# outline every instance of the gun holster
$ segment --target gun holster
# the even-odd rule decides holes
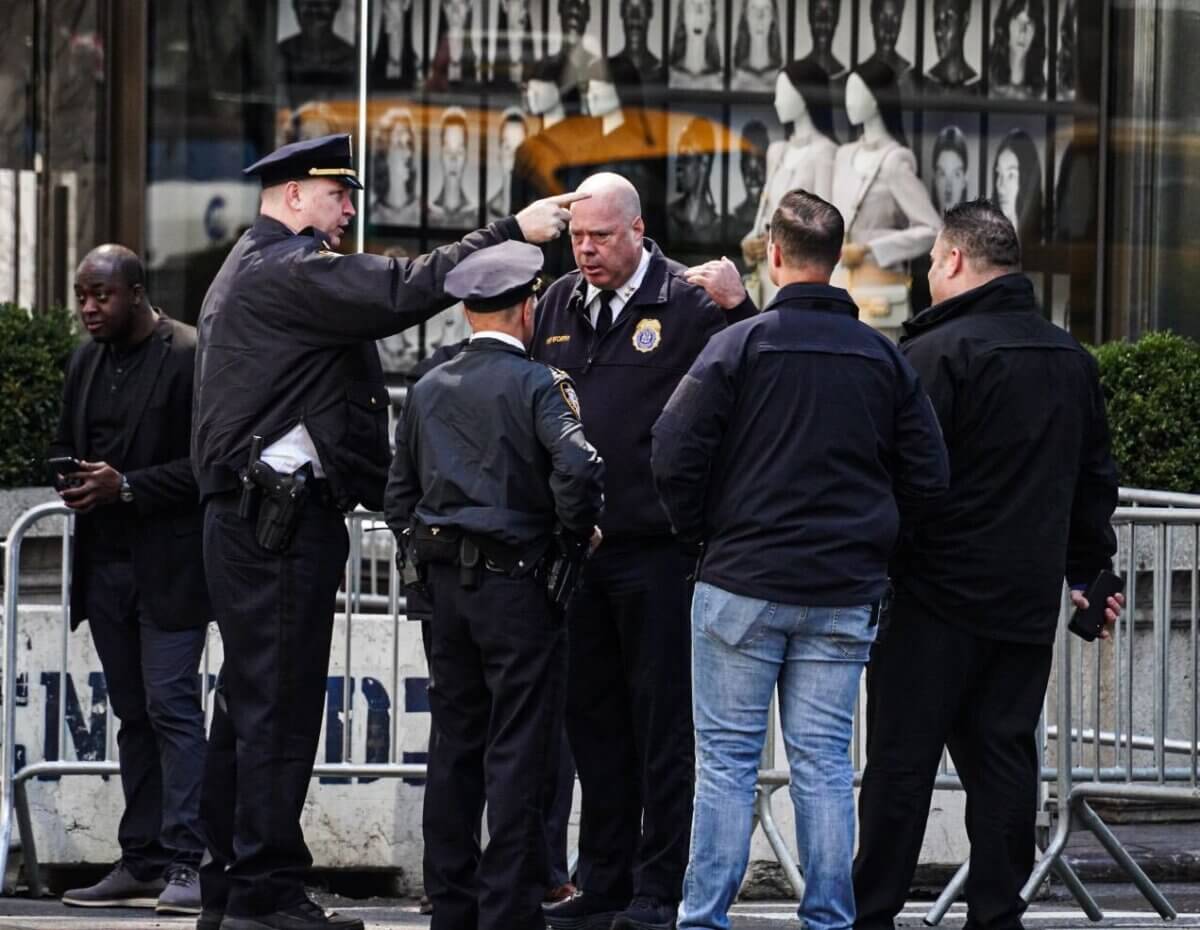
[[[308,483],[312,476],[311,464],[307,464],[291,475],[280,474],[264,462],[258,460],[251,463],[243,480],[243,506],[238,510],[253,510],[253,504],[246,506],[247,496],[257,499],[256,539],[263,548],[274,553],[284,552],[292,541],[310,491]]]
[[[414,539],[414,527],[408,527],[397,541],[396,559],[402,588],[408,596],[414,594],[420,597],[428,598],[427,565],[420,555]]]
[[[543,558],[541,571],[548,599],[561,613],[565,610],[580,580],[583,565],[588,555],[589,539],[571,536],[560,527],[555,530],[552,541]]]

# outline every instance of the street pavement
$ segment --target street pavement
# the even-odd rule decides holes
[[[54,898],[37,900],[15,897],[0,899],[0,930],[193,930],[195,918],[168,918],[132,909],[81,909],[64,907]],[[1097,884],[1088,886],[1106,914],[1102,924],[1092,925],[1060,890],[1035,903],[1023,918],[1027,930],[1072,930],[1098,926],[1106,930],[1152,928],[1165,924],[1129,884]],[[323,905],[362,917],[369,930],[394,930],[429,927],[429,918],[419,915],[415,900],[374,898],[359,900],[321,895],[317,897]],[[734,930],[761,930],[799,927],[794,903],[780,900],[736,905],[731,923]],[[1170,930],[1200,930],[1200,883],[1159,886],[1180,913]],[[908,903],[898,922],[901,927],[923,928],[922,918],[930,906],[928,900]],[[956,904],[941,926],[948,930],[962,930],[966,908]]]

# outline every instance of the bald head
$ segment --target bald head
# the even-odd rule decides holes
[[[87,270],[91,275],[106,278],[116,277],[128,288],[145,286],[145,272],[143,263],[136,253],[121,244],[107,243],[92,249],[84,258],[78,267],[76,274],[77,278]]]
[[[79,265],[75,276],[74,291],[82,322],[94,341],[125,346],[138,343],[149,335],[158,318],[145,294],[145,272],[141,259],[131,250],[119,244],[105,244],[90,251]]]
[[[590,194],[588,199],[575,202],[571,207],[570,233],[575,260],[583,276],[589,283],[602,290],[616,289],[626,283],[636,271],[643,251],[644,224],[641,215],[640,199],[636,189],[625,177],[612,173],[598,173],[587,178],[578,188],[578,192]]]
[[[577,187],[577,192],[592,194],[591,202],[603,202],[622,219],[630,222],[641,216],[641,207],[639,194],[633,184],[623,176],[608,172],[601,172],[588,177]],[[573,216],[576,209],[588,200],[572,205]]]

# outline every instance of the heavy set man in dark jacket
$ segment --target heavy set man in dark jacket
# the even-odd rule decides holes
[[[868,673],[867,762],[860,799],[860,848],[855,863],[856,927],[889,930],[904,902],[919,855],[942,746],[948,746],[967,793],[967,830],[971,845],[967,923],[982,930],[1015,930],[1025,905],[1019,893],[1032,868],[1038,775],[1035,730],[1047,686],[1064,575],[1073,588],[1084,588],[1110,564],[1116,541],[1109,522],[1117,501],[1117,483],[1096,362],[1069,334],[1045,320],[1022,273],[1017,233],[999,210],[983,200],[950,209],[931,254],[930,291],[936,304],[906,323],[902,349],[928,390],[944,431],[953,476],[948,494],[906,535],[893,566],[894,597],[891,627],[874,651]],[[1107,619],[1114,622],[1122,604],[1119,596],[1108,600]]]
[[[200,545],[200,509],[189,453],[196,330],[169,318],[150,304],[142,261],[126,247],[109,244],[92,250],[77,269],[75,292],[83,324],[92,338],[73,353],[68,364],[62,412],[51,455],[82,459],[82,471],[58,481],[62,498],[77,514],[72,570],[71,626],[88,619],[119,726],[121,780],[126,804],[117,834],[123,854],[115,869],[95,886],[65,892],[63,903],[80,906],[149,906],[163,913],[198,913],[200,904],[197,870],[204,849],[198,814],[205,731],[197,671],[210,613]]]
[[[567,728],[582,787],[579,881],[582,894],[547,909],[547,923],[556,929],[613,921],[614,928],[666,926],[673,918],[688,854],[693,758],[690,712],[688,616],[695,556],[676,541],[654,488],[650,467],[651,428],[673,390],[713,333],[754,310],[748,299],[728,314],[682,277],[682,266],[667,259],[654,243],[644,238],[638,193],[627,180],[611,173],[590,177],[578,190],[593,195],[572,208],[571,239],[578,270],[555,281],[539,305],[532,355],[567,372],[578,387],[585,429],[606,462],[605,546],[585,566],[583,581],[569,608]]]
[[[887,589],[887,566],[902,518],[910,518],[946,490],[949,478],[947,455],[932,407],[913,370],[887,339],[861,322],[849,293],[828,284],[844,240],[844,221],[835,206],[799,189],[785,195],[770,223],[768,256],[771,278],[782,289],[764,313],[715,334],[678,387],[654,427],[653,466],[658,490],[680,538],[706,544],[692,608],[693,698],[698,769],[691,846],[678,925],[681,929],[725,927],[747,864],[757,776],[772,695],[778,690],[805,885],[798,916],[812,930],[845,930],[854,919],[851,883],[854,819],[849,741],[861,673],[877,631],[879,603]]]
[[[347,135],[335,135],[287,145],[246,170],[264,183],[261,216],[235,245],[207,293],[200,317],[193,455],[204,503],[204,555],[215,614],[225,646],[225,663],[212,727],[202,811],[212,862],[201,871],[204,908],[198,930],[265,930],[363,926],[356,918],[328,917],[305,897],[302,878],[311,861],[299,823],[319,737],[336,594],[348,547],[342,512],[357,504],[380,507],[390,455],[386,432],[387,395],[374,339],[423,321],[454,302],[442,288],[446,274],[463,256],[506,239],[546,240],[561,231],[569,214],[557,203],[544,201],[415,261],[333,252],[354,214],[351,188],[358,187]],[[247,471],[258,518],[239,512],[241,477]],[[253,436],[263,437],[260,464],[248,469]]]
[[[410,391],[388,487],[389,526],[412,525],[405,552],[425,576],[434,610],[430,628],[430,700],[433,727],[424,808],[425,870],[434,930],[540,930],[547,863],[543,824],[546,774],[555,771],[561,730],[565,632],[560,609],[549,601],[539,566],[552,550],[556,524],[575,539],[600,538],[594,526],[603,505],[603,462],[583,435],[573,386],[566,375],[528,358],[525,348],[533,332],[534,286],[543,261],[539,248],[515,241],[473,253],[446,277],[446,289],[463,299],[474,336],[458,355],[427,373]],[[486,800],[490,841],[480,853],[480,819]]]

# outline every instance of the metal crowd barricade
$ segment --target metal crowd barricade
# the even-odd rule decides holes
[[[42,884],[26,786],[29,779],[41,776],[118,775],[111,705],[107,708],[105,761],[64,759],[68,745],[66,685],[69,664],[71,561],[73,516],[63,504],[54,502],[33,507],[14,522],[5,541],[4,640],[0,670],[3,729],[0,739],[0,876],[4,876],[15,822],[19,834],[26,881],[32,895],[41,895]],[[62,525],[61,625],[57,731],[60,758],[16,765],[16,714],[18,681],[17,646],[20,631],[19,586],[22,547],[31,529],[54,520]],[[355,762],[353,756],[351,718],[352,636],[355,625],[367,621],[392,625],[391,694],[400,694],[399,625],[407,622],[395,567],[393,538],[378,513],[360,511],[347,515],[350,545],[344,586],[337,594],[337,608],[344,620],[344,647],[340,762],[317,762],[313,777],[425,778],[426,765],[401,761],[399,746],[399,714],[393,714],[387,762]],[[214,672],[207,647],[199,665],[206,682]],[[210,711],[211,695],[206,687],[202,690],[206,719]],[[210,641],[217,635],[210,627]]]
[[[1056,645],[1056,672],[1039,733],[1044,791],[1039,806],[1054,828],[1022,895],[1029,901],[1050,872],[1060,878],[1094,921],[1102,913],[1062,856],[1070,834],[1081,827],[1093,833],[1164,919],[1174,916],[1174,910],[1095,812],[1090,802],[1102,798],[1200,804],[1200,689],[1197,645],[1200,594],[1196,552],[1200,546],[1200,496],[1122,489],[1122,506],[1112,518],[1120,543],[1118,570],[1127,578],[1127,605],[1110,646],[1088,645],[1069,636],[1061,617]],[[5,543],[4,638],[2,665],[3,730],[0,734],[0,874],[4,874],[15,819],[21,839],[26,880],[34,895],[42,888],[26,789],[28,779],[44,775],[111,775],[119,772],[114,756],[114,732],[109,708],[107,761],[54,759],[18,765],[15,753],[19,582],[22,543],[33,526],[56,520],[62,525],[61,654],[57,727],[60,758],[67,750],[65,682],[68,673],[71,512],[58,502],[27,510],[14,524]],[[318,762],[313,776],[423,778],[425,765],[401,761],[398,714],[393,714],[386,762],[354,762],[351,738],[352,631],[363,622],[391,624],[391,694],[400,694],[400,624],[407,622],[394,561],[394,542],[379,514],[360,511],[347,516],[350,546],[344,585],[336,599],[343,621],[341,762]],[[771,811],[772,794],[789,782],[788,770],[775,768],[775,714],[772,708],[755,803],[755,817],[799,899],[804,879]],[[938,924],[965,885],[968,866],[964,863],[924,920]],[[1172,648],[1172,579],[1187,578],[1188,608],[1175,626],[1179,642]],[[852,748],[857,785],[866,759],[862,700],[856,710]],[[1150,649],[1151,688],[1147,692],[1136,677],[1143,651]],[[935,785],[940,789],[962,789],[945,759]],[[1135,631],[1149,628],[1150,646],[1136,643]],[[211,670],[207,648],[201,666],[206,681]],[[1148,577],[1150,608],[1139,588]],[[1169,659],[1184,669],[1176,681]],[[1104,693],[1116,695],[1110,711]],[[206,714],[211,696],[204,689]]]

